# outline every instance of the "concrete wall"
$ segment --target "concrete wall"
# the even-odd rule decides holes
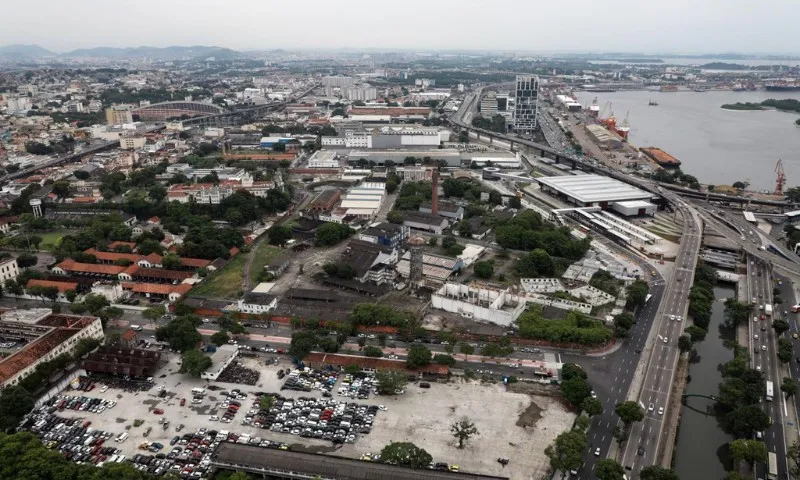
[[[586,303],[576,302],[568,300],[550,298],[545,296],[533,293],[529,293],[524,299],[525,301],[545,306],[550,306],[565,310],[576,310],[588,315],[591,314],[592,305]]]
[[[432,305],[437,308],[480,321],[485,321],[504,326],[510,326],[524,311],[526,304],[520,297],[511,294],[506,291],[472,288],[466,285],[447,283],[432,296]]]

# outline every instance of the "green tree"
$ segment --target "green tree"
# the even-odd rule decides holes
[[[795,204],[800,202],[800,187],[791,187],[784,192],[786,199],[790,202]]]
[[[155,322],[159,319],[166,314],[166,308],[161,305],[157,305],[149,307],[142,311],[141,315],[146,319],[150,320],[151,322]]]
[[[402,224],[403,222],[403,216],[402,212],[395,210],[391,210],[387,215],[387,221],[394,224]]]
[[[739,302],[734,298],[729,298],[725,300],[724,307],[724,315],[726,324],[729,328],[733,328],[750,320],[749,319],[751,308],[749,304]]]
[[[407,377],[403,372],[396,370],[378,370],[376,373],[377,386],[378,392],[382,395],[394,395],[396,391],[403,389],[407,383]]]
[[[649,287],[647,283],[641,280],[635,280],[626,288],[628,306],[633,308],[644,305],[649,291]]]
[[[785,394],[787,398],[794,396],[796,394],[798,387],[798,382],[792,378],[788,377],[784,377],[782,380],[781,389]]]
[[[766,445],[761,441],[745,439],[738,439],[729,443],[729,451],[734,461],[739,461],[746,462],[752,465],[756,462],[766,462],[768,457]]]
[[[197,330],[196,325],[189,317],[178,317],[165,325],[156,329],[155,333],[157,341],[164,341],[168,342],[171,348],[178,351],[187,351],[195,348],[203,338]]]
[[[627,312],[623,312],[613,317],[613,319],[617,336],[623,337],[627,335],[627,333],[634,324],[635,323],[634,318],[632,314]]]
[[[213,365],[210,357],[204,354],[200,350],[194,349],[185,351],[182,355],[182,363],[179,372],[188,374],[195,377],[200,377],[200,375]]]
[[[366,346],[367,340],[365,337],[358,337],[357,339],[357,343],[360,348],[364,348]]]
[[[487,279],[491,278],[493,274],[493,261],[479,261],[474,264],[473,269],[474,273],[478,278]]]
[[[466,418],[462,418],[461,420],[451,425],[451,433],[458,441],[458,448],[461,449],[465,440],[468,440],[479,433],[475,425]]]
[[[268,231],[269,243],[273,245],[277,245],[281,246],[291,239],[293,235],[291,228],[281,225],[274,226]]]
[[[591,386],[585,378],[575,377],[561,382],[560,389],[564,396],[574,407],[579,408],[587,398],[591,398]]]
[[[226,344],[230,339],[228,334],[225,330],[221,330],[214,333],[210,338],[211,343],[216,344],[214,345],[220,346]]]
[[[465,220],[462,220],[456,224],[455,228],[458,232],[459,236],[463,238],[471,238],[472,232],[472,226],[469,221]]]
[[[784,338],[778,338],[778,346],[777,357],[781,362],[786,363],[790,361],[792,357],[793,351],[793,346],[792,342],[788,339]]]
[[[263,395],[259,402],[259,407],[261,410],[268,411],[272,408],[275,403],[276,398],[272,395]]]
[[[795,440],[792,444],[787,450],[787,458],[789,465],[789,473],[792,478],[796,480],[796,479],[800,478],[800,441]]]
[[[362,352],[365,356],[379,358],[383,356],[383,352],[381,348],[376,346],[367,346]]]
[[[781,336],[784,332],[788,331],[790,327],[788,322],[783,318],[773,319],[772,326],[776,333],[776,335]]]
[[[771,418],[761,408],[757,403],[752,405],[747,405],[737,408],[726,415],[726,421],[731,431],[735,434],[741,437],[750,437],[757,431],[762,431],[768,428],[771,424]]]
[[[691,325],[685,329],[685,333],[689,335],[692,343],[700,342],[704,340],[708,332],[700,327],[696,325]]]
[[[565,475],[568,471],[579,468],[583,463],[583,455],[586,451],[588,445],[585,433],[573,430],[564,432],[557,436],[554,442],[545,449],[545,453],[549,458],[551,467]]]
[[[432,357],[431,351],[426,347],[419,345],[412,345],[408,351],[407,360],[407,368],[414,369],[430,364]]]
[[[25,268],[32,267],[36,265],[38,261],[38,257],[34,254],[22,253],[17,258],[17,264],[19,268]]]
[[[5,432],[14,430],[19,424],[23,417],[33,409],[35,400],[29,392],[19,385],[13,385],[4,388],[0,392],[0,430]]]
[[[456,362],[455,358],[450,355],[446,354],[435,354],[433,357],[433,361],[438,364],[445,365],[452,367]]]
[[[459,346],[459,350],[461,354],[467,355],[471,355],[473,354],[475,349],[473,345],[466,343],[461,343]]]
[[[52,184],[52,192],[60,199],[65,199],[71,197],[70,187],[70,183],[67,181],[57,181]]]
[[[678,346],[681,352],[689,352],[692,348],[692,341],[689,335],[681,335],[678,339]]]
[[[655,466],[649,466],[642,469],[639,476],[640,480],[680,480],[678,476],[675,472],[670,469],[666,469],[662,467],[653,465]]]
[[[171,270],[181,270],[182,266],[181,258],[176,254],[171,252],[166,254],[166,255],[162,257],[162,265],[164,269]]]
[[[615,412],[618,416],[628,430],[633,422],[640,421],[644,418],[644,411],[637,402],[631,401],[626,401],[616,405]]]
[[[562,380],[569,380],[577,377],[583,379],[587,379],[588,377],[587,373],[578,365],[573,363],[566,363],[562,365],[562,370],[561,374],[562,376]]]
[[[432,461],[432,456],[426,451],[409,442],[393,442],[381,449],[380,458],[380,462],[390,464],[404,466],[412,468],[427,468]]]
[[[515,269],[521,277],[552,277],[555,272],[555,263],[545,249],[538,248],[525,255],[521,256],[517,261],[515,265]]]
[[[590,416],[600,415],[604,410],[601,401],[596,398],[588,397],[582,402],[581,406],[582,410]]]
[[[598,480],[622,480],[625,472],[623,466],[613,459],[607,458],[598,461],[595,466],[594,473]]]
[[[317,228],[315,240],[316,245],[321,246],[331,246],[337,244],[354,233],[354,230],[347,225],[334,223],[326,223]]]

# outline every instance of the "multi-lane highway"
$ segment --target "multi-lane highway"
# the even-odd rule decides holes
[[[785,413],[785,399],[780,390],[783,375],[777,357],[777,335],[772,326],[772,321],[783,316],[776,308],[771,316],[765,312],[765,305],[772,305],[773,284],[769,266],[758,258],[748,257],[747,288],[753,308],[751,316],[748,320],[752,368],[762,372],[766,381],[772,381],[774,386],[774,396],[772,401],[764,401],[761,406],[773,422],[769,429],[763,432],[763,439],[769,452],[775,452],[778,459],[779,479],[786,472],[785,453],[786,449],[783,425]],[[759,478],[767,478],[765,464],[758,465]]]
[[[645,416],[642,422],[636,422],[632,427],[622,455],[622,463],[634,478],[643,467],[660,463],[659,449],[676,366],[679,355],[678,338],[684,329],[685,319],[688,308],[688,292],[691,287],[702,238],[702,223],[695,210],[689,207],[681,199],[676,199],[676,204],[683,214],[684,220],[684,228],[673,274],[669,281],[654,323],[654,335],[642,360],[646,365],[643,382],[637,400],[645,410]]]

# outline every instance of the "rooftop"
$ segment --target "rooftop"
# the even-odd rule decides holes
[[[540,183],[580,202],[585,203],[611,202],[629,200],[646,200],[654,196],[650,193],[628,184],[608,177],[597,175],[583,175],[577,176],[569,175],[568,176],[542,177],[536,180]]]

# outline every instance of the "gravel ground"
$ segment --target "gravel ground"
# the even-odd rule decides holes
[[[144,440],[159,441],[168,446],[178,424],[186,424],[182,434],[202,427],[241,433],[290,444],[292,448],[356,458],[367,452],[377,453],[391,441],[410,441],[427,450],[436,461],[459,465],[463,471],[504,476],[514,479],[541,479],[550,467],[543,451],[557,434],[568,429],[575,417],[551,398],[508,392],[502,385],[456,380],[448,384],[432,383],[429,390],[410,383],[404,395],[389,397],[378,396],[365,400],[348,400],[363,404],[388,406],[388,412],[378,412],[371,434],[360,436],[355,443],[335,446],[325,441],[278,433],[241,425],[244,414],[251,406],[251,394],[232,423],[209,422],[208,415],[223,413],[214,408],[222,396],[208,389],[203,404],[191,405],[191,388],[214,385],[223,390],[238,388],[247,393],[259,391],[280,393],[286,397],[322,397],[319,391],[305,392],[279,391],[283,382],[276,377],[277,369],[290,367],[290,363],[283,358],[278,365],[265,366],[262,359],[244,359],[245,366],[261,371],[259,383],[254,386],[215,382],[211,383],[179,375],[175,357],[156,376],[154,386],[150,391],[134,394],[115,389],[100,393],[98,387],[90,393],[68,391],[64,393],[117,400],[117,406],[100,414],[66,411],[61,416],[92,419],[92,426],[116,434],[127,431],[130,436],[123,444],[114,444],[130,457],[139,451],[135,448]],[[464,417],[474,422],[480,434],[465,443],[464,449],[458,450],[456,439],[450,434],[450,425]],[[152,413],[154,408],[162,408],[171,424],[166,431],[157,423],[160,416]],[[165,385],[169,393],[163,400],[157,397],[157,385]],[[510,463],[504,468],[495,461],[499,457],[510,458]],[[145,420],[141,426],[133,427],[134,419]],[[147,438],[142,435],[147,427],[153,427]],[[188,399],[184,408],[178,404],[181,398]],[[344,400],[334,394],[333,399]]]

